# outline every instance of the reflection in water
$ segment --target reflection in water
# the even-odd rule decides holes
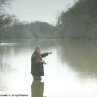
[[[67,41],[69,42],[65,42],[62,47],[61,52],[62,52],[61,55],[62,56],[61,59],[65,62],[67,61],[70,67],[77,72],[78,72],[80,77],[87,78],[97,78],[97,42],[93,41],[88,42],[86,41]]]
[[[31,89],[31,97],[43,97],[44,87],[44,82],[38,81],[39,80],[35,80],[32,82]]]

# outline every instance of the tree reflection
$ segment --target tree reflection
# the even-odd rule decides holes
[[[70,67],[74,70],[79,73],[80,76],[85,78],[86,76],[86,78],[91,77],[97,77],[97,50],[96,52],[97,48],[97,44],[96,44],[97,42],[95,41],[67,41],[69,42],[62,43],[61,47],[62,45],[61,54],[61,58],[62,62],[67,62],[69,66]]]

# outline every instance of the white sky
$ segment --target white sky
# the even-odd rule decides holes
[[[57,18],[63,9],[63,11],[65,11],[73,5],[77,0],[13,0],[13,1],[10,8],[8,10],[9,13],[12,14],[13,14],[19,18],[19,19],[25,21],[23,20],[28,21],[42,21],[47,22],[53,24],[55,24],[57,19]]]

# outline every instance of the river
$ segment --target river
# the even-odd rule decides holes
[[[19,43],[1,43],[0,46],[0,96],[3,97],[6,95],[10,97],[97,97],[97,41],[77,40],[54,40],[56,39],[50,40],[46,40],[42,39],[44,40],[26,40]],[[44,66],[45,76],[43,77],[41,82],[37,81],[33,82],[33,78],[31,74],[30,75],[31,69],[31,56],[36,46],[42,47],[41,48],[41,52],[46,52],[50,51],[54,54],[47,56],[49,57],[44,58],[47,64],[45,65]]]

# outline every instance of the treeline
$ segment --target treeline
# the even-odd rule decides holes
[[[61,16],[58,19],[58,24],[57,26],[60,33],[61,31],[61,36],[62,38],[66,37],[64,38],[79,39],[97,39],[97,0],[78,0],[80,1],[76,2],[76,4],[66,12],[62,12]]]
[[[36,22],[27,23],[25,22],[19,22],[19,20],[15,20],[15,24],[14,22],[11,26],[5,27],[7,28],[2,29],[2,32],[0,37],[3,39],[11,39],[9,38],[13,39],[17,38],[15,39],[26,39],[31,38],[29,39],[34,38],[50,38],[48,39],[53,38],[58,38],[58,32],[56,31],[56,27],[44,22],[38,22],[40,21]]]

